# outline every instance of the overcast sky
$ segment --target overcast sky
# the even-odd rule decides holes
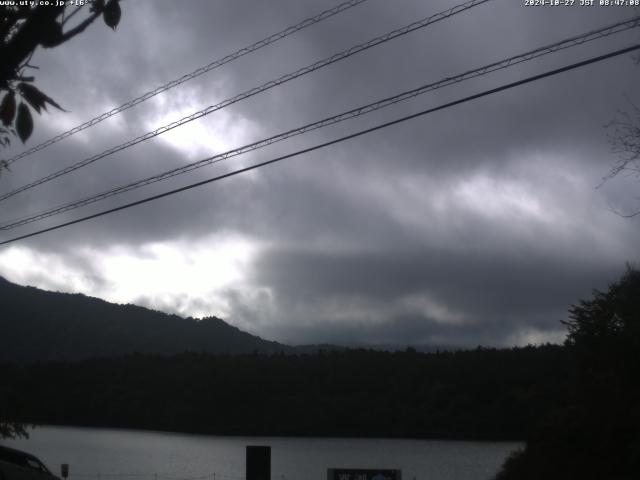
[[[640,207],[640,185],[635,178],[618,178],[596,188],[615,160],[604,125],[639,98],[637,86],[640,70],[630,54],[445,110],[248,173],[115,214],[0,247],[0,275],[19,284],[88,295],[194,317],[215,315],[252,334],[287,343],[381,343],[475,346],[560,342],[568,306],[619,277],[627,263],[640,260],[640,218],[623,219],[611,209],[627,212]],[[243,101],[4,202],[0,208],[3,221],[83,197],[272,135],[342,111],[554,42],[639,13],[627,7],[526,7],[523,0],[494,0]],[[162,84],[339,3],[335,0],[247,0],[208,1],[137,0],[122,2],[123,18],[115,34],[100,21],[62,47],[36,52],[36,84],[68,110],[38,116],[30,147]],[[371,0],[187,83],[18,162],[0,178],[0,192],[8,191],[129,139],[369,39],[456,5],[455,1]],[[303,136],[35,224],[0,233],[2,240],[291,152],[530,75],[637,43],[639,28],[428,94],[388,109]],[[7,158],[21,151],[19,145],[0,153]]]

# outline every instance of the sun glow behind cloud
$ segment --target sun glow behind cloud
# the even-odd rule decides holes
[[[544,210],[535,194],[524,184],[516,181],[504,179],[497,179],[481,173],[461,180],[454,188],[453,195],[459,205],[463,205],[477,214],[496,219],[523,218],[529,220],[539,220],[544,219]]]
[[[541,82],[452,109],[288,162],[276,169],[259,169],[218,185],[212,196],[194,191],[157,205],[163,216],[138,214],[95,228],[89,225],[0,250],[0,275],[19,284],[89,295],[192,316],[216,315],[247,331],[280,341],[311,342],[331,340],[419,342],[511,344],[545,341],[554,335],[567,306],[638,257],[638,223],[617,217],[608,208],[608,203],[624,211],[636,207],[636,179],[623,186],[618,179],[595,191],[611,157],[602,124],[615,117],[615,106],[626,108],[620,93],[632,92],[638,68],[622,59],[579,73],[563,75],[550,89]],[[465,40],[443,24],[404,39],[193,121],[101,162],[105,180],[117,185],[216,154],[360,104],[407,88],[529,49],[540,33],[558,39],[622,19],[624,14],[603,10],[564,20],[551,11],[527,16],[518,5],[486,6],[486,22],[478,20],[469,31],[478,35],[473,50],[463,48]],[[35,118],[35,135],[49,138],[251,41],[256,30],[268,33],[315,12],[312,3],[298,11],[265,7],[266,2],[250,2],[252,17],[241,2],[225,2],[222,9],[201,1],[186,9],[176,2],[138,1],[131,4],[115,36],[106,28],[88,28],[79,41],[35,55],[37,84],[70,112],[51,112]],[[23,174],[34,179],[184,117],[266,80],[390,29],[389,13],[413,17],[413,10],[393,9],[388,2],[370,2],[367,21],[354,28],[345,14],[273,47],[183,84],[56,145],[20,165],[2,181],[18,182]],[[29,210],[63,202],[57,197],[83,189],[91,192],[104,178],[98,169],[80,169],[68,190],[55,185],[21,197],[14,205]],[[309,145],[326,134],[319,130],[316,137],[302,137],[250,154],[190,174],[189,182]],[[334,126],[326,138],[351,133],[369,122],[366,118]],[[545,296],[554,306],[530,304],[531,285],[551,286]],[[437,39],[428,65],[414,61],[425,55],[425,34]],[[428,101],[438,102],[464,95],[463,85]],[[513,74],[504,72],[487,77],[487,86],[506,82]],[[414,113],[416,105],[397,104],[394,115]],[[560,61],[538,59],[534,70],[558,66]],[[6,207],[9,219],[26,213]],[[496,24],[495,14],[511,20]],[[461,54],[450,56],[441,45]],[[213,197],[211,208],[199,208]]]
[[[257,127],[252,121],[239,115],[222,110],[184,124],[165,133],[158,137],[160,141],[172,147],[190,160],[195,160],[204,157],[227,151],[250,142],[252,134]],[[151,130],[167,125],[201,110],[207,106],[217,104],[219,100],[214,96],[204,96],[197,89],[184,86],[168,95],[161,95],[155,98],[150,112],[146,115],[144,123],[146,129]]]
[[[229,316],[229,306],[221,293],[232,286],[243,283],[248,266],[259,250],[259,246],[250,240],[232,235],[214,235],[191,242],[178,240],[169,242],[144,244],[136,248],[115,247],[106,251],[99,251],[89,248],[80,249],[77,254],[77,264],[63,261],[58,255],[37,253],[26,247],[13,247],[0,254],[0,269],[10,281],[48,289],[82,293],[103,298],[111,302],[143,304],[151,308],[177,313],[181,315],[198,317],[214,315],[224,317]],[[87,265],[91,266],[92,276],[87,274]],[[58,272],[53,277],[48,274],[52,271]]]

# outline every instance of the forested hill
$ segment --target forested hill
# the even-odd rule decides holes
[[[112,304],[105,301],[80,294],[70,294],[44,291],[36,288],[19,286],[0,277],[0,361],[31,361],[74,360],[92,357],[107,357],[133,353],[176,354],[186,351],[212,353],[268,353],[289,352],[292,348],[282,344],[265,340],[242,331],[215,317],[199,320],[171,315],[137,306]]]

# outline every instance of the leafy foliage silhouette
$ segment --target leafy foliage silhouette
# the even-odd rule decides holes
[[[79,12],[87,9],[80,6],[73,10],[71,5],[55,6],[51,4],[45,5],[40,2],[17,2],[13,5],[4,4],[0,6],[0,97],[0,147],[10,146],[12,136],[18,136],[24,144],[32,134],[34,129],[34,123],[31,109],[39,114],[47,108],[47,104],[64,111],[60,105],[34,85],[35,77],[25,75],[26,70],[38,68],[28,64],[37,47],[52,48],[61,45],[81,33],[102,14],[106,26],[115,29],[119,22],[121,15],[119,0],[97,0],[92,3],[87,16],[73,27],[68,29],[68,22]],[[28,435],[24,425],[10,422],[4,415],[4,407],[0,396],[0,438],[10,438]],[[5,170],[10,170],[6,160],[0,160],[0,174]]]
[[[612,480],[635,479],[640,469],[640,272],[629,266],[621,279],[611,285],[606,292],[594,291],[591,299],[582,301],[571,307],[566,347],[576,368],[575,382],[571,389],[568,405],[551,412],[532,433],[524,450],[513,455],[496,478],[497,480],[560,479],[605,479]]]
[[[38,68],[29,64],[33,54],[38,47],[53,48],[63,44],[81,33],[101,15],[106,25],[115,30],[121,18],[119,0],[97,0],[88,5],[75,7],[65,4],[60,6],[39,4],[43,2],[18,2],[14,5],[0,5],[0,96],[4,92],[0,105],[0,146],[9,146],[12,136],[18,136],[24,144],[31,135],[35,126],[31,110],[39,114],[49,105],[60,110],[64,110],[59,104],[33,84],[35,78],[25,74],[27,70]],[[69,23],[74,16],[81,11],[87,12],[84,18],[69,29]],[[7,167],[6,163],[0,163],[0,170]]]

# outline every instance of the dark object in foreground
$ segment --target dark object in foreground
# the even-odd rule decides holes
[[[561,479],[566,480],[625,480],[637,479],[640,471],[640,271],[629,267],[624,276],[605,292],[595,291],[591,300],[581,302],[570,309],[570,321],[566,322],[569,330],[566,345],[577,366],[576,380],[572,388],[569,406],[555,409],[540,423],[527,442],[526,448],[509,458],[495,480]]]
[[[52,474],[46,466],[36,457],[28,453],[18,450],[2,446],[0,446],[0,478],[3,480],[61,480]]]
[[[246,446],[246,480],[271,480],[271,446]]]

